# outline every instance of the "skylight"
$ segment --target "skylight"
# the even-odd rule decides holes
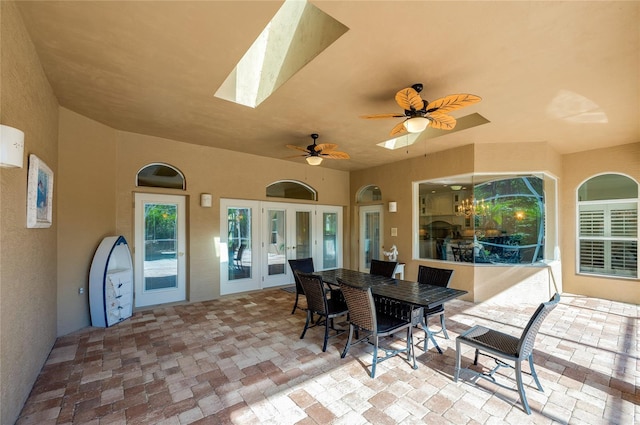
[[[346,32],[348,28],[305,0],[286,0],[278,11],[214,95],[217,97],[254,108],[266,99],[287,80]]]
[[[380,143],[376,144],[387,149],[393,150],[405,147],[413,144],[419,137],[422,133],[409,133]]]

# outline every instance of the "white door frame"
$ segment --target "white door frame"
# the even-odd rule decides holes
[[[342,246],[343,242],[342,227],[342,207],[320,205],[227,199],[222,198],[220,202],[220,237],[217,245],[220,261],[220,294],[224,295],[262,289],[270,287],[292,284],[294,279],[287,260],[296,257],[297,248],[296,233],[296,212],[304,211],[310,214],[311,237],[310,256],[314,259],[315,270],[322,270],[322,249],[320,245],[323,241],[322,224],[322,212],[332,212],[337,214],[337,239],[338,243],[337,252],[337,267],[342,267]],[[235,208],[252,208],[251,239],[252,243],[250,259],[251,263],[251,276],[245,278],[229,280],[229,262],[234,260],[229,258],[228,243],[228,207]],[[285,269],[286,273],[269,276],[267,256],[270,242],[269,227],[266,222],[268,217],[265,211],[269,209],[282,209],[286,211],[286,220]],[[245,258],[249,262],[249,255]]]
[[[261,228],[263,220],[263,215],[261,212],[261,203],[258,201],[227,199],[222,198],[220,201],[220,240],[218,249],[220,254],[220,294],[224,295],[255,290],[262,289],[262,258],[260,245],[261,237]],[[251,209],[251,245],[248,250],[250,254],[243,257],[250,262],[247,266],[250,271],[250,275],[244,278],[229,280],[229,262],[233,262],[233,258],[229,258],[228,243],[228,208],[244,208]]]
[[[311,239],[309,247],[311,251],[310,256],[315,258],[315,240],[316,234],[313,232],[316,227],[315,212],[316,206],[307,204],[263,202],[262,209],[264,214],[263,221],[264,226],[262,247],[263,269],[263,288],[286,285],[290,283],[294,280],[292,272],[288,264],[288,260],[297,258],[296,253],[298,243],[297,226],[297,212],[305,212],[309,214],[309,224],[311,227],[309,234]],[[282,274],[269,275],[269,266],[267,258],[271,249],[272,251],[268,222],[269,218],[266,211],[269,210],[283,210],[285,213],[285,238],[283,250],[284,257],[284,270]]]
[[[184,195],[170,195],[146,193],[134,193],[134,209],[135,263],[134,272],[135,290],[134,299],[136,307],[140,307],[182,301],[186,300],[186,200]],[[176,250],[177,268],[176,287],[145,291],[145,278],[144,274],[145,266],[145,231],[144,220],[145,210],[144,205],[148,203],[161,204],[175,204],[177,209],[177,230],[176,237],[177,241]]]
[[[382,248],[384,244],[383,206],[380,204],[378,205],[368,205],[359,207],[359,270],[365,272],[369,272],[369,268],[366,264],[365,245],[365,232],[366,228],[365,224],[366,222],[365,218],[367,213],[379,213],[379,227],[378,231],[379,235],[379,242],[380,252],[378,252],[376,256],[371,257],[380,259],[382,255]]]

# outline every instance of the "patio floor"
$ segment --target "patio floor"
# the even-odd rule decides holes
[[[482,380],[475,384],[467,380],[452,382],[455,360],[455,337],[473,324],[484,324],[518,336],[537,305],[504,306],[490,303],[476,304],[455,300],[446,305],[449,340],[435,337],[444,352],[441,356],[431,345],[428,351],[416,350],[419,368],[413,371],[403,358],[396,357],[378,365],[375,380],[370,378],[371,349],[363,343],[352,348],[345,360],[339,357],[347,336],[332,338],[326,353],[321,353],[322,329],[313,328],[300,340],[305,316],[302,310],[290,315],[295,296],[279,288],[211,301],[139,311],[130,319],[108,329],[88,328],[58,339],[16,424],[363,424],[543,424],[560,423],[583,424],[640,424],[640,383],[638,306],[567,294],[543,324],[536,343],[534,359],[545,393],[540,393],[527,375],[524,386],[533,413],[529,416],[523,410],[516,393]],[[471,364],[473,352],[465,348],[462,363]],[[491,359],[481,357],[481,365],[491,366]],[[504,383],[516,387],[513,380],[505,377]],[[414,335],[422,338],[422,331],[415,331]]]

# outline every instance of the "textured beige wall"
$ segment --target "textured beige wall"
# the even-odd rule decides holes
[[[156,137],[124,132],[117,132],[117,171],[116,175],[117,217],[117,232],[125,237],[134,249],[133,218],[133,201],[135,191],[156,193],[181,194],[187,196],[188,231],[188,259],[189,281],[187,293],[189,301],[202,301],[220,296],[219,261],[212,248],[212,241],[219,236],[220,216],[219,212],[220,198],[230,198],[256,200],[268,200],[265,196],[266,186],[275,181],[285,179],[297,180],[306,183],[318,191],[319,204],[347,206],[349,202],[349,174],[345,172],[218,149],[192,145]],[[135,175],[141,168],[152,162],[165,162],[179,169],[186,177],[187,191],[135,187]],[[201,193],[213,194],[213,208],[199,207],[199,197]]]
[[[103,237],[115,234],[116,214],[116,165],[116,130],[86,118],[64,108],[60,108],[59,143],[59,172],[57,178],[58,218],[58,335],[63,335],[83,327],[90,325],[88,278],[93,255]],[[84,294],[79,294],[79,288],[84,288]]]
[[[58,334],[62,335],[90,325],[90,314],[88,300],[88,276],[94,252],[104,236],[122,234],[134,250],[133,219],[134,192],[177,194],[187,196],[188,268],[188,283],[187,296],[190,301],[208,300],[219,296],[219,264],[211,243],[214,237],[219,236],[219,201],[220,197],[259,200],[266,200],[265,189],[268,184],[281,179],[298,180],[318,189],[320,204],[347,206],[348,202],[349,174],[344,172],[194,145],[139,134],[117,131],[61,107],[60,118],[60,185],[58,291]],[[187,181],[187,191],[150,188],[137,188],[134,183],[137,172],[146,165],[155,162],[169,163],[182,171]],[[212,193],[213,208],[203,208],[199,206],[200,193]],[[85,295],[78,294],[78,287],[85,287]],[[348,211],[345,207],[345,223]]]
[[[606,173],[619,173],[627,175],[640,183],[640,143],[635,143],[605,149],[601,149],[566,155],[564,159],[565,175],[561,183],[562,199],[561,208],[562,250],[564,287],[567,292],[620,301],[640,304],[640,290],[639,279],[617,279],[583,275],[578,275],[576,267],[576,210],[577,190],[584,181],[596,175]]]
[[[400,261],[405,263],[405,278],[416,279],[418,264],[428,264],[455,269],[451,285],[470,292],[464,299],[475,301],[485,301],[506,292],[509,287],[516,285],[530,286],[542,280],[539,267],[515,273],[506,271],[504,267],[482,265],[476,267],[466,264],[458,264],[449,262],[425,261],[412,258],[412,182],[447,177],[475,172],[479,173],[508,172],[515,173],[538,172],[547,172],[555,176],[561,175],[562,169],[561,157],[545,143],[522,143],[514,150],[513,145],[495,144],[469,145],[399,162],[351,173],[351,198],[355,201],[358,190],[367,185],[377,185],[381,188],[384,217],[384,245],[388,247],[394,244],[398,247]],[[354,248],[351,252],[351,264],[357,264],[358,230],[358,217],[356,205],[352,218],[352,226],[351,243]],[[386,206],[389,201],[398,202],[398,213],[389,213]],[[546,299],[549,292],[545,285],[537,296],[539,300]],[[398,229],[398,237],[390,237],[390,230],[393,226]],[[555,199],[547,199],[548,207],[555,210]],[[493,279],[499,275],[505,279]]]
[[[383,204],[384,246],[388,248],[395,244],[399,252],[399,262],[406,262],[405,271],[405,278],[416,279],[418,263],[411,258],[412,246],[412,182],[442,177],[459,175],[473,172],[473,162],[474,148],[472,144],[458,148],[434,153],[424,157],[419,157],[351,173],[351,199],[354,205],[352,216],[351,251],[351,264],[358,265],[358,253],[359,215],[357,206],[355,201],[358,191],[365,186],[376,185],[380,188],[382,195],[382,201],[376,203]],[[397,202],[397,213],[388,213],[387,204],[391,201]],[[390,231],[393,226],[398,229],[397,237],[392,237]],[[456,287],[461,287],[463,280],[459,278]]]
[[[22,129],[25,134],[25,160],[23,169],[0,169],[0,346],[0,424],[11,424],[15,421],[56,338],[56,241],[58,212],[56,207],[58,203],[57,161],[58,105],[44,74],[34,48],[23,26],[20,14],[13,2],[1,1],[0,6],[0,89],[0,123]],[[26,229],[27,156],[34,153],[54,171],[54,203],[52,228]]]

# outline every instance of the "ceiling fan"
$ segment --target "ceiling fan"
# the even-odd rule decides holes
[[[306,161],[311,165],[319,165],[324,158],[335,159],[350,159],[350,157],[347,153],[334,150],[338,147],[338,145],[329,143],[316,144],[316,141],[320,135],[313,133],[311,136],[313,140],[313,144],[309,145],[305,148],[293,145],[286,145],[288,148],[305,152],[305,155],[297,155],[293,157],[299,157],[301,156],[306,157]]]
[[[399,135],[406,132],[417,133],[424,131],[428,126],[435,129],[448,130],[452,130],[456,124],[456,119],[447,114],[452,111],[474,104],[482,100],[480,97],[470,94],[456,94],[443,97],[430,102],[422,99],[419,94],[423,88],[422,84],[418,83],[406,88],[402,89],[396,93],[395,98],[398,105],[404,109],[404,113],[395,113],[368,115],[361,116],[361,118],[370,119],[401,118],[406,119],[391,129],[391,136]]]

